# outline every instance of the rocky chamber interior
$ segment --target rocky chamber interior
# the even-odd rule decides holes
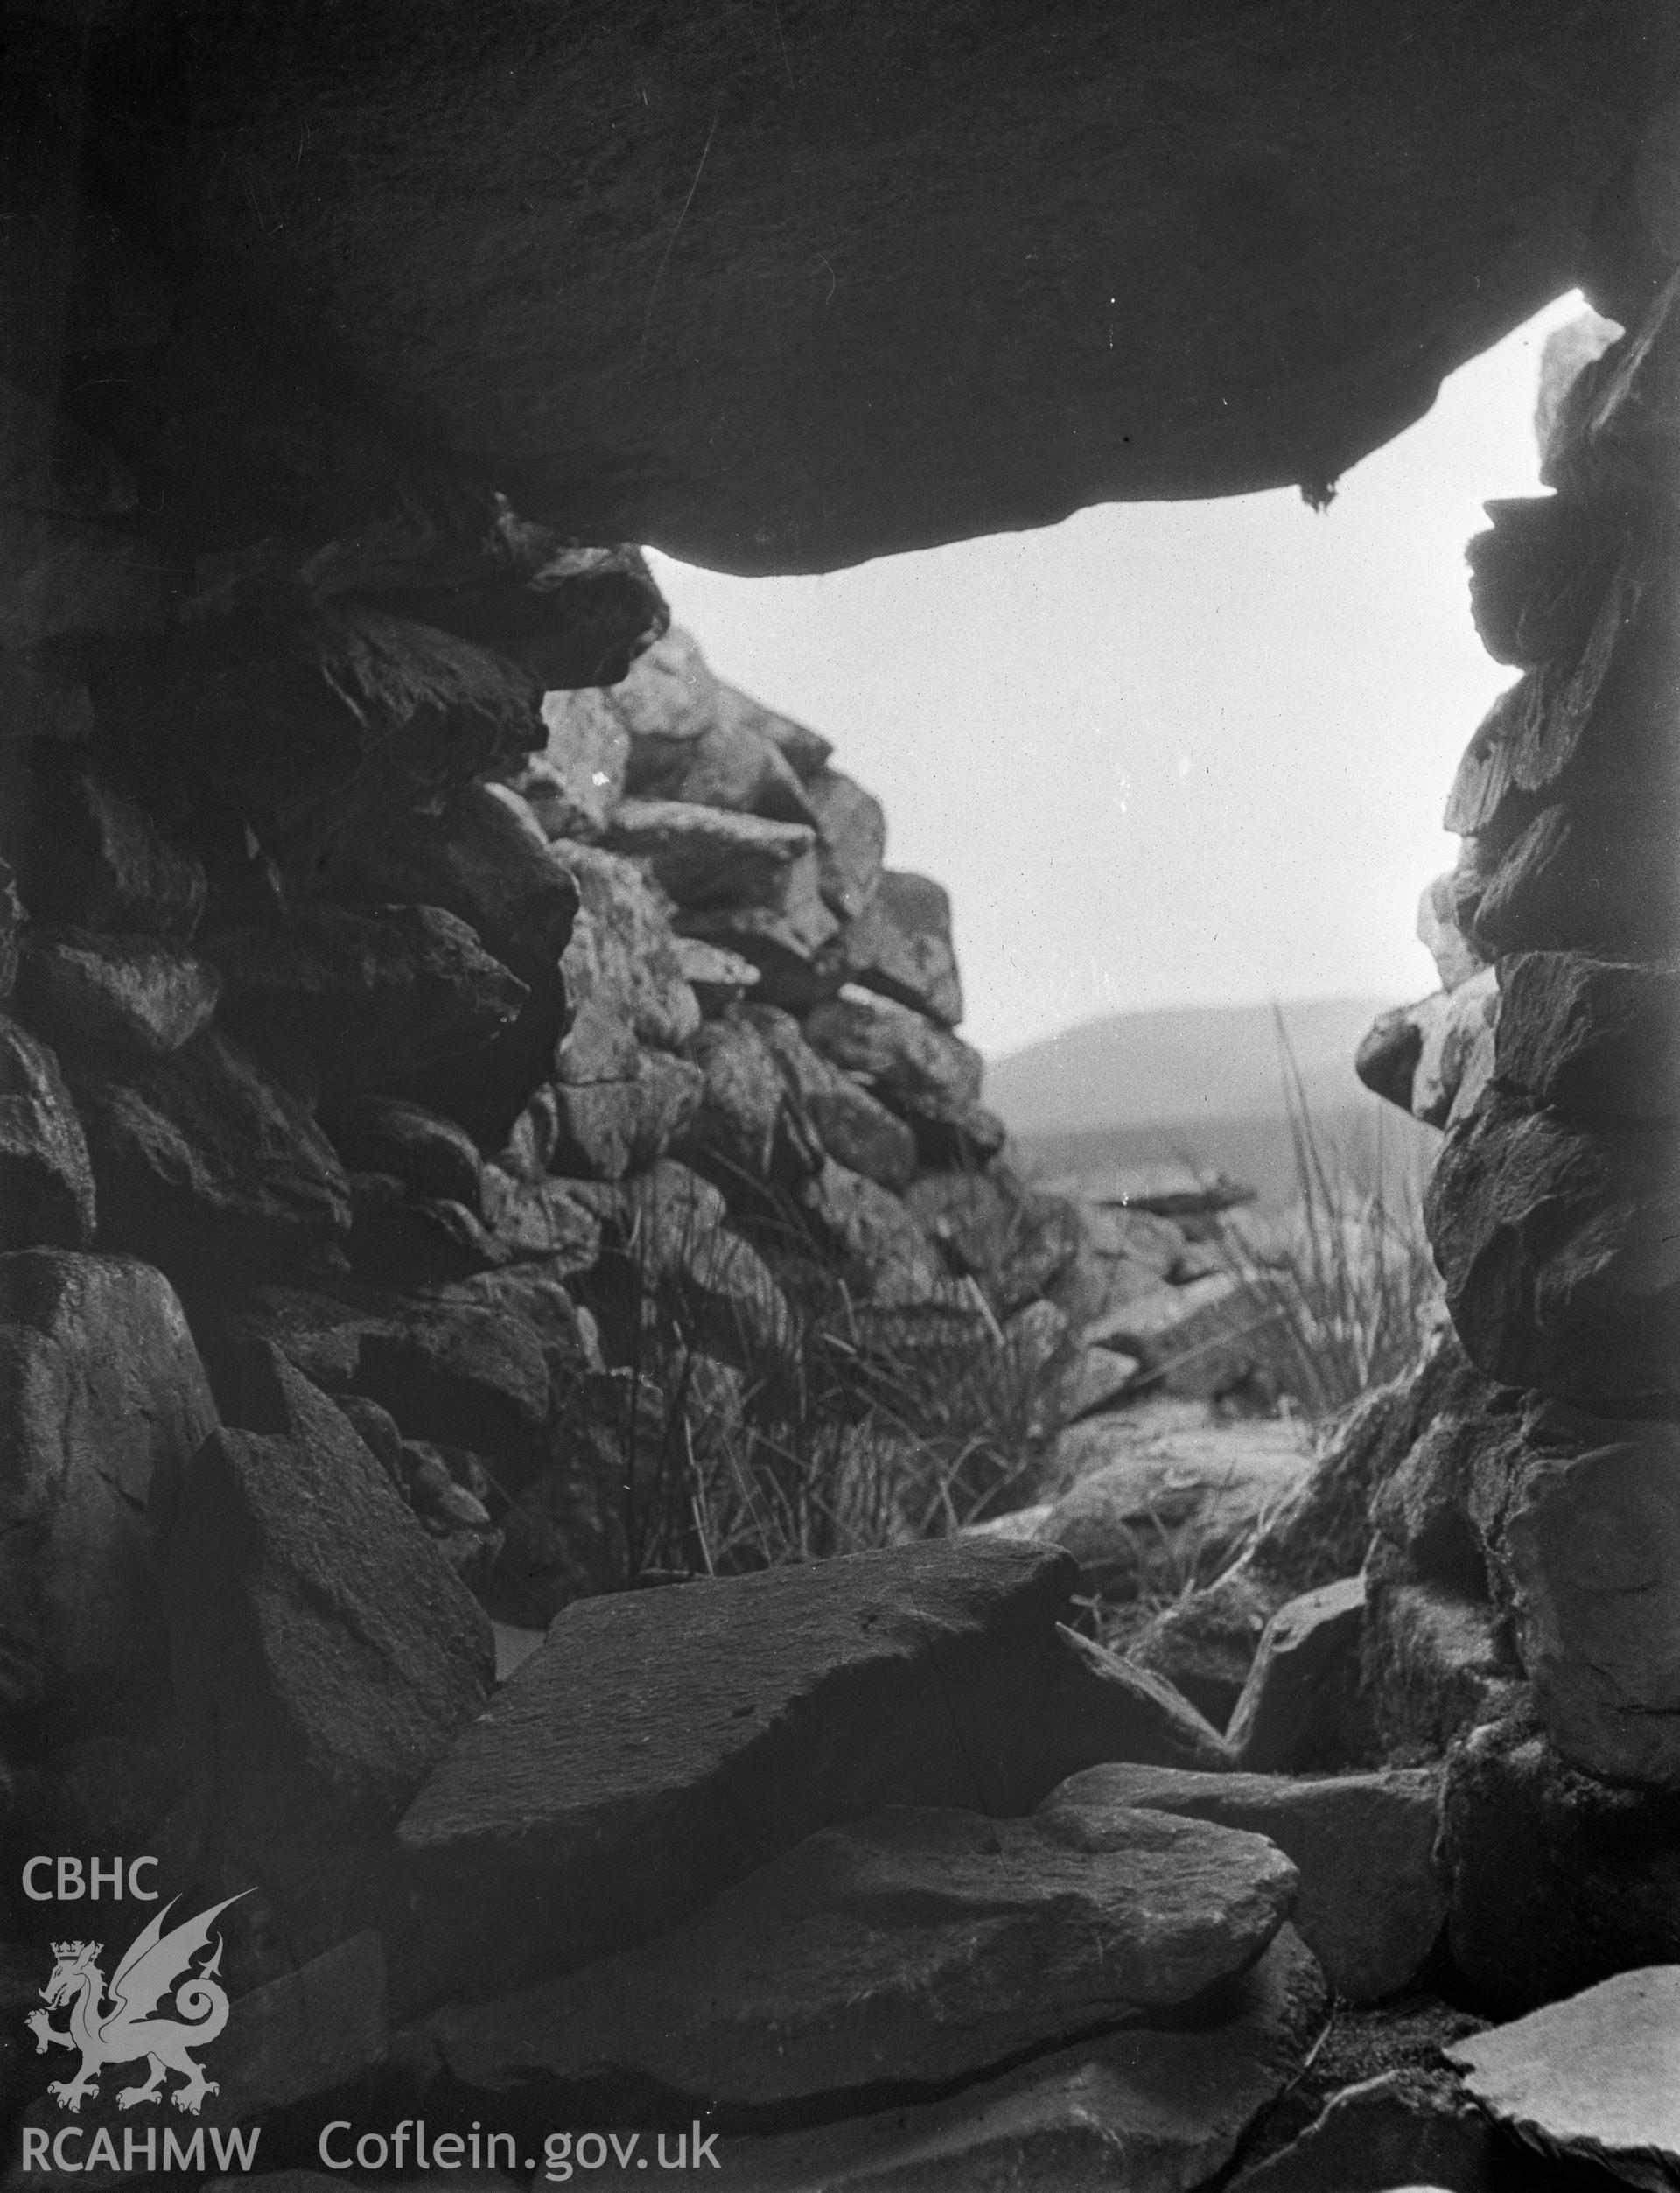
[[[1465,851],[1428,900],[1443,993],[1379,1023],[1360,1056],[1367,1082],[1445,1130],[1428,1218],[1452,1318],[1417,1373],[1367,1396],[1304,1457],[1287,1437],[1218,1514],[1222,1568],[1113,1653],[1069,1625],[1137,1496],[1138,1391],[1200,1395],[1242,1382],[1241,1284],[1198,1239],[1211,1196],[1169,1179],[1080,1201],[1017,1180],[967,1045],[945,893],[886,865],[886,818],[818,736],[717,680],[632,548],[592,546],[383,416],[159,257],[102,247],[100,215],[38,197],[39,260],[63,268],[56,333],[11,402],[0,704],[0,1731],[7,1854],[2,2072],[19,2134],[66,2121],[24,2028],[59,1930],[18,1887],[32,1852],[150,1855],[184,1909],[224,1901],[228,2021],[197,2126],[262,2125],[265,2161],[309,2162],[322,2120],[515,2127],[520,2158],[556,2124],[718,2131],[733,2182],[760,2187],[1506,2187],[1569,2157],[1646,2184],[1675,2157],[1648,2119],[1680,1951],[1680,1003],[1676,787],[1680,322],[1659,128],[1621,337],[1575,377],[1549,427],[1545,499],[1500,505],[1471,551],[1479,627],[1521,676],[1470,743],[1446,815]],[[962,1452],[1002,1525],[930,1538],[859,1395],[884,1362],[956,1391],[978,1362],[1028,1379],[1056,1467],[1019,1483]],[[75,2121],[132,2130],[110,2073]],[[850,1556],[864,1510],[889,1549]]]

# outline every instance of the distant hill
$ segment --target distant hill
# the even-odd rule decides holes
[[[1124,1013],[1089,1022],[988,1062],[984,1100],[1008,1125],[1020,1156],[1036,1171],[1051,1172],[1179,1155],[1247,1180],[1270,1198],[1286,1195],[1293,1178],[1293,1158],[1277,1016],[1270,1006],[1194,1007]],[[1279,1009],[1316,1133],[1361,1177],[1401,1174],[1416,1182],[1438,1138],[1361,1087],[1352,1061],[1359,1039],[1392,999],[1343,998],[1289,1004]]]

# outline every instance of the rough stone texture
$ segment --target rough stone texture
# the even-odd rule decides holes
[[[591,1180],[618,1180],[627,1173],[653,1165],[685,1136],[700,1106],[704,1080],[697,1066],[661,1052],[633,1050],[630,1072],[624,1076],[574,1084],[558,1082],[551,1090],[556,1127],[548,1162],[556,1173]]]
[[[1491,2193],[1501,2182],[1497,2137],[1483,2114],[1466,2100],[1453,2081],[1438,2071],[1390,2072],[1341,2090],[1311,2126],[1288,2146],[1232,2181],[1232,2193],[1387,2193],[1398,2187],[1405,2193]]]
[[[822,1149],[839,1163],[890,1189],[904,1191],[914,1179],[917,1160],[915,1139],[906,1125],[807,1044],[794,1017],[768,1005],[748,1005],[743,1017],[761,1040],[780,1068],[790,1093],[808,1123]]]
[[[1139,1296],[1086,1327],[1083,1334],[1088,1344],[1113,1347],[1140,1360],[1150,1380],[1167,1393],[1191,1397],[1216,1396],[1241,1384],[1255,1370],[1258,1334],[1267,1317],[1267,1307],[1238,1273],[1222,1272]]]
[[[151,1059],[172,1054],[210,1022],[221,993],[221,977],[210,962],[161,939],[137,935],[102,935],[85,929],[33,928],[24,944],[21,1006],[53,1040],[89,1040]]]
[[[635,538],[736,570],[820,569],[944,539],[1051,522],[1083,502],[1324,486],[1428,408],[1442,375],[1584,274],[1607,310],[1637,254],[1597,212],[1672,53],[1666,14],[1639,5],[1613,21],[1525,13],[1518,25],[1439,4],[1387,22],[1323,24],[1274,0],[1242,39],[1173,14],[1138,20],[1084,7],[1052,39],[993,9],[880,29],[795,14],[780,38],[710,18],[629,46],[616,10],[564,23],[504,0],[472,38],[438,39],[396,72],[387,18],[304,29],[278,9],[202,36],[188,102],[169,72],[168,18],[102,25],[89,163],[109,204],[160,231],[186,271],[256,300],[280,333],[314,338],[382,410],[432,423],[428,439],[503,485],[522,510],[598,539]],[[118,445],[144,481],[179,491],[202,454],[192,434],[163,452]],[[298,161],[295,117],[326,102],[335,125]],[[975,298],[1004,298],[986,345],[975,343]],[[883,201],[877,163],[890,145],[904,196]],[[240,177],[256,170],[272,200],[255,220]],[[521,178],[503,212],[504,169],[485,153],[494,137]],[[1384,248],[1398,227],[1415,241],[1402,265]],[[1028,399],[1053,375],[1060,400],[1045,412]]]
[[[1293,1862],[1300,1879],[1292,1920],[1338,1996],[1353,2006],[1377,2001],[1406,1987],[1430,1958],[1446,1918],[1446,1901],[1431,1861],[1437,1825],[1438,1776],[1431,1770],[1396,1769],[1315,1778],[1236,1772],[1216,1775],[1116,1763],[1087,1769],[1054,1791],[1040,1811],[1051,1813],[1066,1803],[1140,1807],[1176,1813],[1268,1837]]]
[[[5,819],[0,825],[0,851],[14,868],[24,900],[35,921],[157,935],[186,942],[192,935],[204,907],[206,886],[202,865],[167,843],[148,815],[113,785],[77,744],[55,739],[39,740],[4,757]]]
[[[528,984],[553,974],[568,946],[578,906],[578,889],[522,801],[504,787],[470,783],[446,795],[434,809],[413,809],[381,830],[359,835],[340,848],[323,881],[334,897],[376,904],[403,904],[440,907],[470,927],[485,950]]]
[[[703,1012],[710,1018],[746,999],[760,985],[759,970],[738,954],[700,939],[678,936],[675,941],[678,963],[683,977],[693,989]]]
[[[348,1229],[348,1185],[332,1150],[302,1104],[274,1082],[239,1045],[212,1026],[171,1057],[136,1070],[133,1060],[74,1061],[72,1081],[92,1158],[104,1246],[140,1253],[174,1276],[271,1277],[297,1270]]]
[[[825,900],[843,921],[851,921],[866,907],[882,878],[886,837],[886,813],[878,801],[842,773],[825,766],[803,775],[803,789],[818,826],[821,885]]]
[[[984,1161],[997,1153],[1005,1139],[1002,1125],[978,1103],[983,1069],[980,1055],[958,1038],[901,1005],[853,994],[820,1005],[806,1018],[802,1032],[812,1047],[840,1068],[860,1078],[885,1104],[909,1122],[924,1162],[930,1165]]]
[[[1354,1059],[1354,1071],[1363,1085],[1404,1111],[1412,1110],[1414,1083],[1423,1047],[1424,1031],[1414,1007],[1402,1005],[1382,1012],[1360,1040]]]
[[[698,1108],[684,1142],[682,1156],[698,1166],[715,1168],[724,1193],[739,1192],[743,1181],[756,1182],[794,1177],[810,1169],[818,1156],[802,1131],[796,1104],[780,1065],[754,1023],[733,1014],[704,1026],[693,1040],[690,1052],[704,1077]]]
[[[1123,2158],[1127,2193],[1186,2193],[1217,2175],[1248,2127],[1295,2075],[1325,2016],[1324,1983],[1292,1929],[1286,1925],[1250,1972],[1218,1992],[1206,2018],[1165,2031],[1138,2026],[1049,2055],[936,2102],[907,2104],[842,2123],[761,2140],[735,2139],[729,2145],[732,2175],[745,2193],[1110,2193]]]
[[[1680,1960],[1680,1803],[1671,1794],[1615,1788],[1561,1763],[1531,1719],[1521,1716],[1476,1728],[1449,1756],[1443,1791],[1440,1858],[1448,1901],[1450,1947],[1460,1972],[1500,2013],[1514,2015],[1620,1972]]]
[[[1037,1535],[1069,1550],[1079,1562],[1083,1589],[1127,1598],[1157,1582],[1169,1584],[1174,1569],[1184,1561],[1210,1575],[1224,1566],[1267,1510],[1296,1484],[1309,1463],[1294,1426],[1257,1425],[1233,1435],[1184,1439],[1138,1437],[1128,1416],[1082,1425],[1062,1433],[1049,1465],[1053,1482],[1070,1487],[1053,1504]]]
[[[326,1121],[332,1140],[343,1162],[353,1170],[394,1174],[414,1195],[453,1199],[483,1216],[484,1168],[476,1146],[462,1127],[424,1107],[402,1099],[365,1093],[333,1111]]]
[[[1065,1371],[1060,1382],[1055,1405],[1056,1421],[1068,1426],[1109,1408],[1127,1393],[1143,1367],[1138,1360],[1103,1348],[1083,1348]]]
[[[560,855],[578,886],[581,905],[562,963],[568,996],[576,1010],[595,1004],[613,1013],[645,1044],[676,1050],[692,1036],[700,1023],[699,1006],[683,977],[665,909],[633,863],[594,847],[567,844]]]
[[[1680,882],[1672,857],[1675,820],[1672,804],[1650,798],[1632,803],[1603,795],[1592,802],[1549,805],[1539,812],[1508,848],[1476,902],[1471,920],[1472,942],[1488,956],[1530,950],[1574,950],[1614,957],[1669,956],[1680,950]]]
[[[1422,1038],[1410,1090],[1410,1109],[1427,1125],[1442,1128],[1468,1113],[1494,1071],[1501,994],[1494,970],[1487,968],[1451,991],[1444,991],[1414,1010]]]
[[[567,1970],[676,1924],[718,1889],[821,1826],[858,1818],[887,1802],[975,1805],[1001,1817],[1023,1813],[1071,1770],[1137,1748],[1173,1764],[1209,1762],[1132,1682],[1108,1675],[1056,1628],[1074,1575],[1068,1557],[1044,1549],[967,1541],[921,1545],[718,1582],[578,1602],[432,1776],[398,1832],[436,1930],[428,1950],[442,1986],[482,1993],[542,1971]]]
[[[908,1189],[906,1201],[958,1273],[976,1277],[1004,1312],[1012,1311],[1050,1292],[1078,1253],[1079,1220],[1074,1208],[1060,1198],[1040,1195],[1020,1183],[1005,1166],[995,1163],[984,1174],[963,1170],[923,1174]]]
[[[0,1248],[12,1250],[40,1245],[74,1249],[89,1246],[94,1237],[95,1186],[85,1134],[52,1052],[21,1026],[0,1016]]]
[[[1406,1560],[1375,1547],[1366,1571],[1367,1611],[1362,1650],[1364,1689],[1385,1754],[1396,1758],[1425,1758],[1439,1755],[1461,1732],[1496,1720],[1509,1711],[1522,1692],[1522,1675],[1507,1629],[1483,1596],[1418,1578]]]
[[[620,802],[604,836],[609,850],[640,860],[659,885],[679,907],[774,903],[788,865],[813,848],[815,838],[810,827],[679,801],[630,798]]]
[[[914,873],[884,871],[874,894],[846,929],[844,949],[847,977],[924,1014],[947,1028],[956,1027],[963,1017],[962,994],[953,944],[950,900],[943,887],[931,879]]]
[[[509,779],[528,804],[545,836],[591,842],[599,837],[622,795],[630,749],[630,733],[614,709],[612,692],[587,689],[545,692],[541,708],[547,744]]]
[[[1680,967],[1604,962],[1572,953],[1519,953],[1508,956],[1498,970],[1502,997],[1497,1072],[1538,1102],[1582,1117],[1672,1121],[1680,1117]]]
[[[952,1300],[954,1284],[923,1229],[901,1200],[877,1183],[830,1160],[795,1191],[799,1202],[819,1237],[844,1261],[847,1276],[864,1295],[878,1304],[904,1306]]]
[[[752,815],[785,823],[814,825],[815,818],[796,771],[758,718],[766,712],[724,686],[717,686],[709,720],[696,735],[674,739],[633,730],[626,785],[632,794]]]
[[[430,2021],[451,2072],[477,2090],[564,2089],[599,2072],[731,2107],[770,2108],[884,2084],[948,2084],[1148,2007],[1180,2005],[1252,1964],[1289,1914],[1295,1869],[1263,1838],[1093,1802],[1069,1801],[1033,1819],[994,1822],[970,1812],[898,1806],[814,1835],[739,1882],[674,1932],[562,1981]]]
[[[1614,1780],[1680,1789],[1680,1428],[1670,1423],[1597,1419],[1560,1403],[1532,1407],[1501,1446],[1484,1448],[1476,1461],[1475,1515],[1499,1598],[1514,1621],[1516,1650],[1534,1688],[1536,1707],[1560,1755],[1573,1765]]]
[[[55,1734],[108,1721],[139,1705],[155,1713],[166,1680],[167,1653],[146,1512],[155,1481],[177,1476],[217,1423],[216,1409],[178,1302],[160,1272],[128,1258],[82,1256],[42,1248],[0,1258],[0,1710],[8,1718],[43,1712]]]
[[[832,996],[841,984],[844,971],[839,949],[840,923],[822,896],[820,867],[815,851],[807,851],[783,865],[761,904],[694,909],[680,917],[684,934],[725,948],[747,959],[760,972],[756,995],[768,1004],[799,1012]]]
[[[1349,1764],[1369,1748],[1370,1729],[1359,1698],[1366,1598],[1363,1577],[1353,1577],[1290,1600],[1270,1618],[1226,1733],[1237,1765],[1248,1772],[1298,1772]]]
[[[1564,1395],[1587,1406],[1670,1401],[1680,1397],[1680,1145],[1665,1127],[1583,1128],[1494,1091],[1448,1136],[1425,1196],[1425,1217],[1455,1327],[1473,1360],[1491,1377]]]
[[[312,1900],[314,1867],[339,1869],[339,1846],[374,1838],[395,1820],[460,1726],[480,1710],[493,1685],[494,1657],[488,1621],[402,1504],[375,1460],[332,1404],[271,1349],[250,1364],[242,1413],[262,1428],[212,1433],[186,1469],[164,1520],[164,1598],[178,1703],[198,1749],[214,1838],[225,1860],[250,1868],[289,1903]]]
[[[1443,990],[1452,991],[1478,973],[1486,963],[1465,935],[1460,921],[1459,898],[1465,873],[1462,851],[1460,866],[1434,879],[1424,891],[1420,900],[1417,924],[1417,937],[1433,957]]]
[[[1680,2105],[1672,2070],[1680,2038],[1680,1965],[1670,1964],[1614,1977],[1565,2001],[1549,2005],[1515,2022],[1459,2042],[1446,2050],[1470,2093],[1494,2120],[1542,2155],[1600,2166],[1615,2178],[1656,2193],[1667,2193],[1680,2172]]]
[[[601,1230],[598,1216],[562,1180],[514,1180],[499,1167],[486,1167],[486,1223],[514,1258],[538,1258],[559,1278],[590,1270],[599,1258]]]

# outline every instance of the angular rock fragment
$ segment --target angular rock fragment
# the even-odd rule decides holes
[[[1446,1917],[1446,1900],[1431,1863],[1437,1827],[1438,1776],[1433,1769],[1392,1769],[1319,1778],[1249,1773],[1208,1774],[1158,1767],[1117,1764],[1092,1768],[1072,1778],[1046,1800],[1040,1812],[1052,1813],[1065,1803],[1140,1807],[1173,1812],[1265,1836],[1293,1862],[1300,1879],[1292,1922],[1320,1963],[1335,1994],[1350,2004],[1374,2002],[1398,1992],[1417,1976],[1435,1946]]]
[[[1325,2017],[1324,1981],[1292,1928],[1285,1925],[1264,1956],[1241,1979],[1219,1990],[1206,2017],[1164,2031],[1139,2025],[1046,2056],[946,2098],[761,2140],[732,2140],[731,2167],[744,2193],[923,2193],[934,2187],[968,2193],[1083,2193],[1113,2186],[1116,2158],[1124,2156],[1128,2185],[1138,2193],[1175,2193],[1215,2178],[1249,2126],[1296,2074]]]
[[[700,1014],[693,992],[683,977],[667,913],[634,863],[599,849],[567,844],[561,857],[579,888],[581,907],[562,963],[566,989],[574,1010],[597,1005],[629,1027],[639,1040],[654,1047],[676,1050],[688,1041],[699,1025]]]
[[[962,994],[953,945],[950,900],[944,888],[927,877],[885,870],[872,898],[846,928],[844,943],[846,977],[923,1014],[948,1029],[962,1020]]]
[[[773,1055],[792,1098],[808,1121],[823,1151],[841,1164],[892,1190],[906,1189],[914,1177],[917,1162],[914,1136],[904,1122],[807,1044],[794,1017],[770,1005],[752,1005],[742,1016]]]
[[[592,843],[601,836],[623,792],[630,748],[630,734],[612,706],[612,695],[597,689],[545,691],[541,709],[547,743],[507,780],[525,800],[545,836]]]
[[[1060,1198],[1040,1195],[1023,1187],[1003,1164],[995,1164],[985,1172],[925,1173],[906,1194],[909,1207],[940,1244],[956,1272],[978,1279],[991,1299],[1007,1313],[1050,1291],[1078,1252],[1080,1228],[1076,1209]]]
[[[1422,1038],[1409,1096],[1412,1115],[1432,1126],[1443,1127],[1467,1114],[1494,1072],[1497,1022],[1500,1016],[1501,995],[1496,971],[1488,967],[1452,990],[1442,992],[1411,1009]]]
[[[855,993],[818,1005],[804,1020],[803,1033],[813,1047],[843,1070],[859,1077],[876,1096],[910,1124],[924,1163],[982,1163],[1002,1147],[1005,1131],[978,1102],[983,1068],[979,1054],[958,1038],[901,1005]]]
[[[1354,1072],[1364,1086],[1404,1111],[1412,1110],[1414,1082],[1423,1047],[1424,1032],[1413,1006],[1394,1007],[1380,1015],[1361,1040],[1354,1059]]]
[[[684,935],[725,948],[748,960],[760,972],[756,995],[768,1004],[800,1012],[834,994],[844,977],[837,946],[840,925],[821,895],[818,863],[815,851],[805,850],[782,866],[760,903],[694,909],[680,916]]]
[[[346,1251],[356,1278],[369,1284],[418,1287],[449,1281],[494,1267],[506,1260],[508,1252],[468,1207],[449,1199],[409,1196],[400,1181],[388,1175],[357,1174],[350,1175],[353,1218]]]
[[[632,1069],[625,1077],[581,1082],[557,1082],[550,1090],[556,1125],[547,1162],[555,1172],[585,1180],[614,1180],[657,1162],[689,1130],[700,1106],[704,1085],[701,1070],[692,1063],[660,1051],[633,1049]]]
[[[1142,1362],[1146,1375],[1166,1393],[1196,1397],[1215,1396],[1241,1384],[1255,1370],[1268,1318],[1276,1316],[1238,1273],[1225,1272],[1136,1298],[1083,1329],[1088,1344],[1114,1347]]]
[[[1418,1758],[1439,1755],[1459,1735],[1507,1714],[1522,1692],[1522,1671],[1512,1650],[1508,1630],[1483,1596],[1417,1578],[1405,1560],[1375,1548],[1366,1572],[1367,1612],[1363,1643],[1363,1685],[1384,1750],[1390,1757]]]
[[[1614,513],[1550,496],[1498,500],[1485,506],[1494,528],[1473,537],[1465,552],[1471,569],[1471,609],[1484,644],[1496,661],[1525,668],[1578,655],[1586,644],[1604,589],[1614,570],[1622,529]]]
[[[709,1160],[726,1194],[746,1183],[797,1178],[819,1161],[777,1061],[755,1025],[745,1018],[732,1016],[706,1025],[693,1040],[691,1052],[704,1077],[698,1107],[688,1132],[682,1154],[704,1167]]]
[[[1500,2141],[1485,2115],[1466,2100],[1456,2082],[1441,2071],[1410,2070],[1383,2074],[1342,2089],[1298,2138],[1232,2182],[1233,2193],[1384,2193],[1399,2187],[1410,2193],[1489,2193],[1501,2181]]]
[[[486,1168],[486,1223],[514,1258],[538,1258],[559,1278],[592,1269],[600,1253],[601,1230],[598,1216],[573,1190],[570,1183],[559,1180],[516,1181],[496,1167]]]
[[[1474,1363],[1491,1377],[1564,1395],[1589,1407],[1671,1401],[1680,1394],[1680,1146],[1665,1126],[1582,1128],[1497,1090],[1450,1133],[1426,1193],[1425,1218],[1455,1326]]]
[[[568,1970],[676,1925],[718,1890],[820,1827],[858,1818],[885,1804],[984,1805],[991,1816],[1020,1815],[1076,1768],[1133,1749],[1185,1764],[1217,1756],[1216,1740],[1193,1739],[1188,1709],[1172,1724],[1141,1676],[1110,1673],[1099,1648],[1081,1646],[1056,1627],[1074,1575],[1068,1557],[1046,1549],[967,1541],[920,1545],[666,1591],[581,1601],[565,1609],[545,1643],[431,1776],[398,1832],[428,1914],[426,1947],[435,1986],[480,1994],[540,1972]]]
[[[164,940],[137,934],[102,935],[85,928],[32,928],[24,946],[22,1005],[32,1019],[56,1040],[89,1041],[144,1058],[164,1058],[181,1047],[211,1021],[221,993],[221,977],[211,962]]]
[[[1461,848],[1460,866],[1434,879],[1422,893],[1417,923],[1417,937],[1433,957],[1443,990],[1452,991],[1478,973],[1486,963],[1464,934],[1460,912],[1461,898],[1468,884],[1466,857]]]
[[[954,1284],[928,1237],[902,1201],[874,1181],[830,1160],[795,1189],[796,1198],[820,1240],[841,1259],[852,1283],[867,1300],[884,1305],[906,1306],[949,1300]]]
[[[873,896],[882,878],[886,837],[886,816],[879,802],[842,773],[824,766],[803,775],[805,795],[817,822],[821,887],[825,900],[842,921],[851,921],[860,915]]]
[[[388,1173],[396,1176],[416,1195],[450,1198],[483,1216],[483,1165],[476,1145],[461,1126],[425,1107],[401,1098],[364,1093],[333,1109],[326,1123],[334,1146],[347,1167],[356,1171]]]
[[[191,939],[204,907],[206,886],[202,864],[169,844],[146,813],[103,776],[77,745],[53,739],[32,744],[18,781],[8,783],[5,820],[0,827],[0,851],[12,866],[24,902],[35,921],[154,935],[185,942]]]
[[[1505,850],[1476,903],[1470,927],[1473,943],[1487,956],[1530,950],[1573,950],[1614,958],[1667,957],[1680,950],[1680,873],[1674,860],[1675,808],[1648,788],[1644,800],[1549,805],[1537,812]]]
[[[1226,1734],[1241,1769],[1252,1772],[1303,1772],[1354,1764],[1370,1752],[1372,1730],[1360,1695],[1366,1597],[1363,1577],[1354,1577],[1287,1601],[1269,1622]]]
[[[775,904],[787,865],[814,848],[814,834],[807,824],[769,821],[756,816],[674,800],[626,798],[620,803],[604,836],[608,851],[639,860],[680,908]]]
[[[626,788],[632,795],[733,810],[784,823],[814,825],[815,817],[797,774],[779,746],[754,718],[759,712],[752,703],[732,706],[727,689],[718,688],[712,719],[696,737],[675,739],[634,732]]]
[[[1500,966],[1498,1074],[1538,1102],[1578,1117],[1671,1121],[1680,1117],[1680,970],[1672,965],[1609,962],[1578,954],[1525,952],[1510,955]]]
[[[74,1249],[90,1246],[94,1235],[94,1182],[85,1132],[52,1052],[18,1024],[0,1016],[0,1250],[19,1250],[38,1245]]]
[[[683,977],[693,989],[703,1012],[708,1017],[718,1015],[742,1001],[757,988],[760,979],[759,970],[738,954],[696,938],[678,936],[675,941],[678,963]]]
[[[884,2084],[946,2085],[1140,2008],[1180,2005],[1250,1966],[1278,1930],[1295,1893],[1294,1868],[1260,1836],[1070,1797],[1035,1818],[998,1822],[959,1811],[898,1806],[816,1833],[725,1891],[675,1932],[564,1979],[431,2020],[430,2029],[454,2077],[477,2091],[565,2090],[601,2074],[729,2106],[767,2110]]]

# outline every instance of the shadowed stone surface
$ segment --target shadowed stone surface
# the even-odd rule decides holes
[[[1299,2138],[1233,2182],[1232,2193],[1490,2193],[1505,2180],[1495,2169],[1497,2139],[1484,2115],[1465,2099],[1448,2074],[1415,2070],[1387,2073],[1342,2090]]]
[[[95,1192],[87,1139],[53,1053],[24,1028],[0,1016],[0,1247],[9,1250],[42,1245],[73,1249],[91,1246],[94,1236]]]

